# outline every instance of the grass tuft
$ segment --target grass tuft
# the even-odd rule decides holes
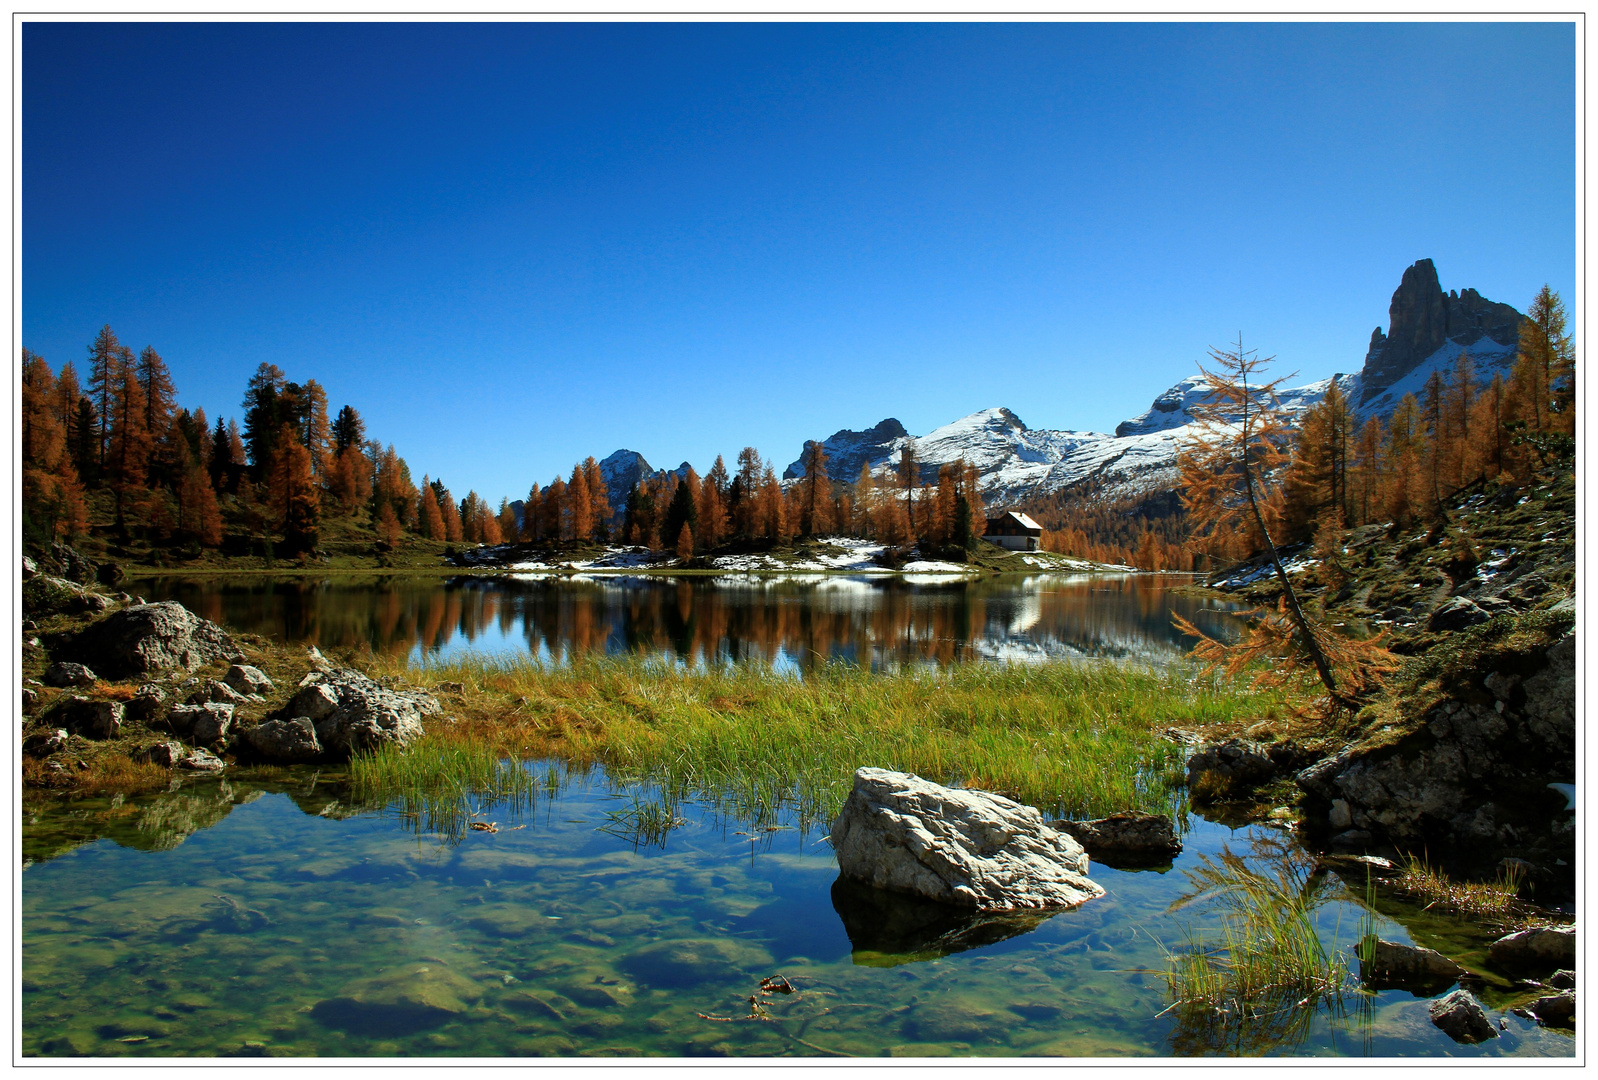
[[[1404,859],[1401,874],[1391,882],[1394,891],[1430,909],[1496,924],[1506,924],[1518,921],[1528,908],[1518,898],[1521,882],[1520,872],[1512,864],[1499,872],[1493,880],[1481,882],[1456,881],[1421,857],[1410,855]]]
[[[653,784],[668,806],[690,799],[759,825],[794,811],[803,827],[829,822],[840,809],[858,767],[869,765],[916,773],[936,782],[996,790],[1057,816],[1095,816],[1131,809],[1170,813],[1181,808],[1182,748],[1158,734],[1166,727],[1236,726],[1284,704],[1280,694],[1249,691],[1182,671],[1135,669],[1113,664],[1027,667],[974,664],[873,674],[845,664],[824,666],[799,678],[751,663],[689,668],[664,661],[634,657],[582,657],[565,666],[545,666],[528,657],[470,656],[440,661],[374,660],[420,688],[450,686],[440,696],[457,718],[403,755],[422,758],[453,744],[471,745],[515,759],[554,758],[577,764],[600,764],[618,781]]]

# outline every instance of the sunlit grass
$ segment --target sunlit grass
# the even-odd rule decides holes
[[[1421,857],[1409,855],[1403,861],[1400,875],[1392,880],[1392,890],[1428,909],[1500,924],[1512,923],[1524,914],[1525,906],[1517,899],[1522,879],[1513,865],[1501,870],[1491,881],[1456,881]]]
[[[690,668],[645,658],[584,658],[564,667],[544,666],[529,658],[470,656],[441,661],[376,660],[407,681],[425,688],[461,684],[441,696],[455,723],[435,728],[403,757],[425,758],[455,746],[520,759],[547,757],[603,765],[615,779],[652,782],[671,805],[691,798],[756,822],[772,821],[783,810],[797,811],[802,824],[829,821],[843,804],[857,767],[868,765],[912,772],[940,782],[995,790],[1058,816],[1091,816],[1129,809],[1170,812],[1180,804],[1182,747],[1159,736],[1162,729],[1247,722],[1285,703],[1277,693],[1256,693],[1175,670],[1156,671],[1111,664],[1018,666],[976,664],[875,673],[844,665],[825,666],[796,678],[754,663]]]
[[[1206,937],[1190,926],[1184,929],[1186,942],[1175,951],[1167,950],[1164,976],[1169,1000],[1178,1020],[1177,1043],[1193,1043],[1193,1048],[1244,1050],[1253,1046],[1280,1046],[1305,1036],[1318,1007],[1340,1011],[1350,972],[1343,954],[1326,949],[1313,914],[1331,898],[1311,859],[1285,844],[1258,839],[1250,858],[1225,848],[1218,857],[1201,856],[1197,867],[1186,872],[1194,888],[1171,905],[1175,911],[1209,899],[1222,914],[1218,936]]]

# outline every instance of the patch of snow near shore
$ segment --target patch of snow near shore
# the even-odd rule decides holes
[[[905,574],[941,574],[945,573],[968,574],[980,572],[975,568],[967,565],[935,560],[917,560],[904,564],[900,570]]]

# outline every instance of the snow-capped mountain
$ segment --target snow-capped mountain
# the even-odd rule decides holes
[[[1093,478],[1107,494],[1126,495],[1170,489],[1176,482],[1175,460],[1181,441],[1193,433],[1194,407],[1209,397],[1210,387],[1202,375],[1194,374],[1157,396],[1147,412],[1118,424],[1113,434],[1085,431],[1031,429],[1009,408],[986,408],[919,437],[909,436],[897,420],[887,420],[864,432],[841,430],[825,441],[831,476],[852,481],[865,461],[877,475],[888,476],[905,443],[913,443],[923,482],[935,482],[939,467],[961,459],[977,467],[984,498],[990,507],[1013,504]],[[1520,313],[1510,306],[1487,300],[1471,289],[1443,294],[1431,260],[1420,260],[1406,271],[1390,306],[1390,332],[1375,331],[1360,373],[1338,375],[1278,392],[1280,405],[1294,421],[1320,401],[1335,380],[1359,417],[1387,417],[1406,392],[1422,398],[1427,380],[1435,371],[1449,378],[1461,353],[1469,351],[1480,382],[1499,372],[1506,376],[1517,354]],[[788,466],[783,477],[791,482],[805,474],[801,459]]]
[[[1029,428],[1012,410],[999,406],[970,414],[920,437],[911,435],[897,419],[888,418],[863,431],[844,429],[823,441],[830,478],[853,483],[864,464],[882,479],[892,473],[905,444],[913,444],[923,482],[935,482],[940,466],[960,460],[975,466],[988,507],[1010,506],[1090,479],[1108,496],[1165,492],[1177,484],[1175,461],[1181,442],[1193,433],[1194,409],[1211,391],[1203,376],[1195,373],[1157,396],[1147,411],[1118,425],[1113,433]],[[1375,329],[1359,373],[1341,374],[1280,391],[1279,402],[1294,421],[1320,401],[1334,380],[1360,417],[1387,417],[1406,392],[1423,398],[1425,382],[1435,372],[1450,376],[1460,355],[1468,350],[1481,383],[1513,367],[1522,315],[1509,305],[1486,300],[1472,289],[1443,293],[1431,260],[1421,260],[1406,270],[1389,306],[1389,330]],[[620,513],[632,484],[648,476],[664,476],[635,451],[618,450],[601,462],[612,506]],[[802,456],[784,469],[783,483],[794,484],[805,474]],[[673,472],[686,475],[686,461]]]

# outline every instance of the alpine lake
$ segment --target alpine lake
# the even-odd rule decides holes
[[[588,769],[538,760],[521,764],[537,781],[506,797],[467,790],[424,810],[359,802],[340,768],[230,768],[221,778],[178,778],[167,792],[66,799],[29,793],[22,804],[22,1055],[50,1057],[745,1057],[1572,1056],[1574,1038],[1504,1011],[1517,991],[1484,966],[1490,936],[1472,924],[1392,900],[1318,866],[1287,826],[1214,822],[1179,806],[1184,851],[1172,862],[1142,868],[1093,862],[1090,873],[1107,894],[1076,909],[973,916],[842,882],[824,832],[787,814],[755,824]],[[1150,575],[1036,576],[973,579],[757,578],[139,579],[126,587],[152,600],[173,599],[233,629],[328,648],[361,645],[424,659],[463,650],[524,652],[553,664],[584,650],[661,654],[683,663],[754,662],[800,676],[813,664],[1182,663],[1186,646],[1170,624],[1171,611],[1224,633],[1226,606],[1171,588],[1185,579]],[[1427,996],[1347,984],[1313,998],[1250,1011],[1172,1007],[1166,958],[1220,933],[1223,900],[1187,872],[1228,856],[1313,894],[1313,921],[1326,951],[1349,959],[1362,934],[1437,948],[1483,976],[1473,987],[1500,1032],[1482,1044],[1457,1044],[1430,1022]]]

